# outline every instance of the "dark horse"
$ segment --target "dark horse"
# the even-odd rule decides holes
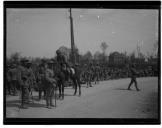
[[[61,65],[57,63],[55,67],[56,74],[57,80],[57,85],[59,89],[59,98],[63,97],[61,98],[64,99],[64,87],[68,80],[71,79],[73,82],[75,90],[74,95],[76,95],[77,90],[77,86],[79,86],[79,97],[81,94],[81,89],[79,77],[76,73],[76,70],[75,69],[70,67],[65,64],[62,66]]]

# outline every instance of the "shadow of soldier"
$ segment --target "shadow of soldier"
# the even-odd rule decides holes
[[[20,107],[21,103],[21,101],[19,100],[14,100],[10,101],[7,101],[6,103],[6,107]],[[45,104],[38,103],[32,102],[34,103],[30,103],[26,106],[31,107],[45,107]]]

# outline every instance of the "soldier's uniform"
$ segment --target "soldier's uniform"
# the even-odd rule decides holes
[[[128,89],[129,91],[131,86],[134,82],[135,84],[134,83],[135,86],[137,91],[139,91],[140,90],[137,85],[136,76],[137,74],[135,69],[135,65],[132,65],[131,70],[130,68],[131,76],[131,81],[128,87]]]
[[[56,59],[58,64],[57,68],[56,75],[58,79],[57,80],[59,88],[59,93],[60,91],[59,96],[60,98],[61,96],[61,91],[62,93],[62,99],[64,99],[64,89],[65,83],[66,75],[65,71],[66,73],[66,62],[65,58],[58,49],[56,52],[57,54],[57,58]]]
[[[87,88],[90,86],[91,88],[92,86],[91,82],[92,76],[91,68],[89,66],[86,72],[86,76]]]
[[[30,96],[32,96],[32,94],[34,87],[36,83],[36,79],[33,71],[31,67],[31,63],[29,60],[27,63],[27,72],[28,80],[29,88]]]
[[[99,85],[99,74],[100,68],[97,64],[96,69],[96,80],[98,83]]]
[[[46,94],[45,87],[45,81],[44,83],[45,76],[45,72],[44,65],[42,64],[38,66],[40,67],[39,68],[37,74],[37,81],[38,85],[37,83],[39,95],[39,100],[40,100],[42,96],[42,92],[44,92],[44,98]]]
[[[28,62],[28,60],[24,59],[22,60],[21,61],[22,65],[20,66],[19,67],[19,72],[18,79],[20,87],[21,93],[21,107],[23,108],[27,108],[26,104],[28,104],[29,100],[29,87],[28,76],[28,72],[26,66],[26,62]]]
[[[11,95],[11,80],[10,69],[10,65],[7,65],[7,69],[6,78],[6,89],[9,95]]]
[[[56,89],[56,80],[54,78],[54,74],[53,70],[48,67],[45,67],[45,80],[46,86],[45,84],[46,88],[45,86],[46,90],[46,104],[47,108],[50,108],[54,106],[52,100],[52,98],[54,94],[54,89]],[[54,63],[51,61],[50,61],[46,64],[48,64],[48,66]]]
[[[57,61],[63,70],[64,70],[65,67],[66,69],[66,62],[65,58],[61,53],[59,50],[56,51],[57,55],[57,59],[56,57]]]
[[[10,85],[12,90],[13,90],[13,95],[16,95],[17,94],[18,84],[18,72],[15,64],[13,64],[11,68],[8,72],[10,75],[11,81]]]

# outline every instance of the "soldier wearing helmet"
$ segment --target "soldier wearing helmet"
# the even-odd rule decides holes
[[[18,74],[17,65],[13,63],[8,71],[8,75],[10,76],[11,83],[10,84],[11,88],[9,89],[12,89],[14,97],[16,94],[17,96],[18,82]]]
[[[32,96],[32,92],[36,83],[36,80],[32,67],[31,68],[32,64],[30,60],[29,59],[26,63],[27,71],[28,78],[29,90],[29,91]]]
[[[21,66],[19,68],[18,81],[20,86],[21,96],[21,108],[26,109],[28,108],[27,105],[29,101],[29,89],[28,74],[27,64],[28,60],[26,59],[22,59],[21,62]]]
[[[46,88],[45,86],[46,94],[46,107],[50,109],[50,108],[54,106],[53,103],[53,102],[52,98],[54,93],[54,89],[56,88],[56,80],[54,78],[53,66],[54,62],[50,60],[51,61],[48,61],[45,65],[45,84]]]

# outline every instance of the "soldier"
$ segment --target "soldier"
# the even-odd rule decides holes
[[[140,90],[137,85],[136,76],[137,74],[135,69],[135,65],[133,64],[130,70],[131,74],[131,81],[128,87],[128,90],[132,90],[130,88],[133,83],[134,83],[137,91],[141,91]]]
[[[44,83],[45,85],[44,81],[45,75],[45,70],[44,65],[45,64],[41,63],[38,68],[37,75],[38,91],[39,95],[39,100],[41,100],[42,94],[43,91],[44,93],[44,97],[45,99],[45,95],[46,93]]]
[[[90,87],[92,87],[91,81],[92,75],[91,69],[89,65],[86,72],[86,78],[87,84],[87,88]]]
[[[11,95],[11,82],[10,69],[10,65],[7,65],[7,70],[6,77],[7,75],[6,80],[6,90],[7,90],[9,95]]]
[[[64,64],[66,64],[66,61],[64,56],[62,55],[60,50],[57,50],[56,53],[57,55],[57,59],[56,57],[57,61],[61,67],[62,69],[64,65],[65,66]]]
[[[54,94],[54,89],[56,89],[56,80],[54,78],[53,65],[52,67],[53,63],[54,62],[50,61],[46,63],[45,66],[45,80],[46,86],[45,84],[46,88],[46,107],[50,109],[52,107],[54,107],[53,103],[52,98]]]
[[[11,81],[10,85],[12,90],[13,90],[13,95],[16,96],[17,95],[18,83],[18,74],[16,64],[12,64],[11,67],[11,68],[8,72],[10,75]]]
[[[65,57],[61,54],[60,50],[58,50],[56,51],[57,57],[56,59],[58,64],[57,65],[57,72],[56,70],[57,74],[57,79],[58,77],[57,81],[59,89],[59,97],[60,99],[62,95],[62,99],[64,99],[64,89],[65,83],[66,75],[65,71],[66,73],[65,69],[66,71],[66,62]]]
[[[18,80],[19,82],[21,94],[21,108],[25,109],[29,108],[25,105],[27,105],[29,101],[29,89],[28,76],[28,72],[26,67],[26,63],[29,61],[26,59],[22,59],[21,62],[21,64],[19,68]]]
[[[27,70],[28,81],[29,87],[30,96],[32,96],[32,94],[34,87],[36,83],[36,81],[34,73],[31,67],[31,63],[32,64],[29,60],[26,64]]]

